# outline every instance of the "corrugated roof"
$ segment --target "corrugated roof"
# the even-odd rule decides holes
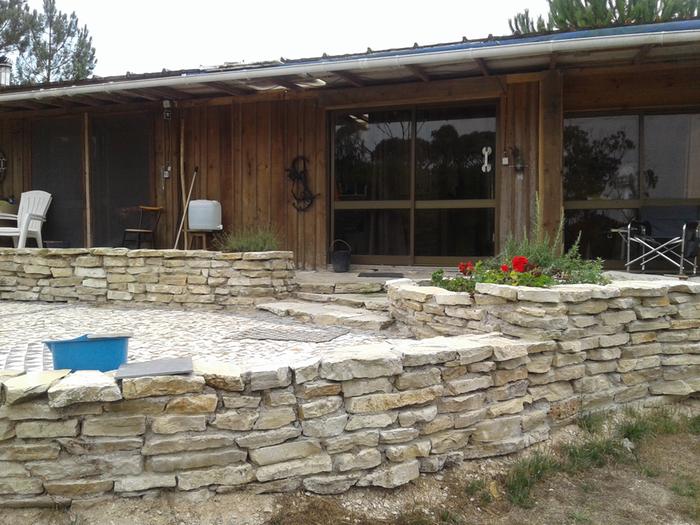
[[[61,106],[65,104],[90,105],[117,103],[128,101],[208,97],[226,94],[243,96],[269,90],[335,88],[411,81],[466,77],[487,74],[498,74],[540,70],[551,67],[553,54],[559,67],[583,67],[605,63],[636,63],[643,52],[644,61],[692,60],[700,57],[700,19],[683,21],[520,36],[489,37],[485,39],[391,49],[361,53],[250,63],[228,63],[217,67],[93,78],[80,81],[7,88],[0,92],[0,107],[7,109]]]

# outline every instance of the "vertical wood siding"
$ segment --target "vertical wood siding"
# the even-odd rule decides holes
[[[508,84],[506,96],[501,100],[501,117],[502,143],[509,157],[510,165],[506,167],[501,166],[500,187],[498,207],[499,219],[499,238],[501,247],[510,234],[519,238],[525,229],[535,222],[535,197],[538,181],[538,110],[539,86],[537,82]],[[522,177],[518,176],[513,167],[515,160],[511,149],[515,147],[519,149],[526,167]],[[501,152],[496,152],[495,161],[501,163]]]
[[[179,115],[185,121],[185,173],[189,185],[194,168],[199,166],[199,175],[193,193],[193,199],[219,200],[222,205],[225,230],[261,225],[271,226],[279,233],[281,248],[294,250],[298,267],[310,269],[322,266],[326,263],[326,177],[325,114],[313,100],[283,101],[233,102],[229,105],[184,108]],[[286,173],[294,158],[301,155],[307,158],[308,179],[312,191],[319,195],[309,211],[299,212],[293,206],[292,189]],[[171,190],[161,198],[167,217],[163,239],[174,239],[180,211],[179,177],[176,172],[169,183]],[[171,140],[179,143],[179,133],[174,133]],[[177,153],[178,145],[174,143],[172,149]],[[156,144],[160,142],[157,131]]]

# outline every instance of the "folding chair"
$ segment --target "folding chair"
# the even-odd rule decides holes
[[[626,270],[629,271],[637,264],[643,273],[651,261],[658,259],[663,259],[678,269],[679,276],[685,274],[686,265],[690,267],[694,276],[697,272],[697,255],[700,238],[700,222],[696,220],[683,221],[683,207],[665,209],[659,213],[660,208],[642,210],[642,218],[647,220],[631,221],[625,230],[616,230],[623,235],[626,245]],[[639,254],[633,253],[634,247],[639,248]],[[692,208],[694,214],[696,208]],[[670,217],[664,216],[670,213]]]

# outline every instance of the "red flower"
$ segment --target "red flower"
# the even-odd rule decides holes
[[[509,269],[508,265],[503,264],[500,268],[502,272],[509,272],[510,268]]]
[[[515,256],[512,260],[512,265],[515,272],[521,273],[525,272],[525,270],[529,262],[527,258],[523,256]]]
[[[465,263],[461,261],[458,265],[458,269],[461,274],[466,275],[474,270],[474,266],[473,262],[469,261]]]

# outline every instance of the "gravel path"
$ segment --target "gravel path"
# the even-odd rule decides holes
[[[51,354],[41,342],[48,339],[65,339],[89,333],[132,334],[129,345],[129,361],[141,361],[155,358],[188,356],[220,360],[246,366],[287,362],[317,355],[341,346],[379,341],[387,337],[381,333],[302,324],[295,321],[256,311],[234,312],[145,308],[141,309],[58,304],[52,303],[0,302],[0,369],[14,369],[37,370],[52,368]]]

